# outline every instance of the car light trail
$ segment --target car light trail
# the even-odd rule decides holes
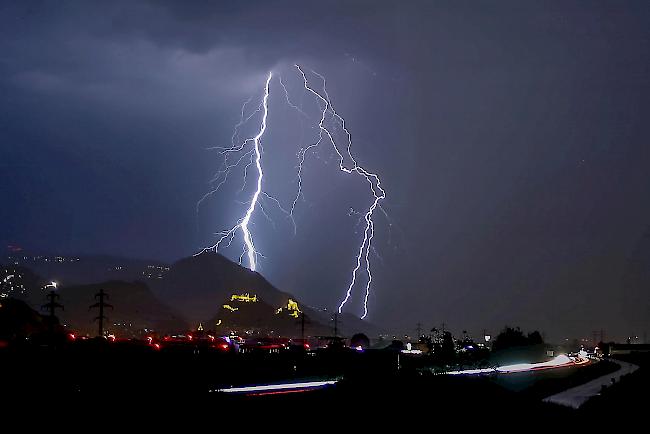
[[[472,375],[498,373],[510,373],[534,371],[559,368],[573,366],[579,366],[589,363],[589,360],[578,358],[572,358],[566,355],[562,354],[548,361],[539,363],[525,363],[506,365],[493,368],[486,368],[450,371],[445,373],[449,375]]]
[[[240,394],[269,394],[281,392],[285,392],[288,393],[293,391],[297,392],[301,391],[312,390],[335,384],[339,381],[337,380],[330,380],[326,381],[298,382],[290,383],[286,383],[267,385],[225,388],[215,390],[218,392]]]

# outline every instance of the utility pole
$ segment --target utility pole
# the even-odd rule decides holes
[[[99,323],[99,336],[102,337],[104,336],[103,321],[108,319],[104,314],[104,308],[108,308],[113,309],[113,306],[105,302],[104,300],[109,298],[108,294],[104,292],[101,288],[99,293],[95,295],[95,298],[99,298],[99,302],[94,304],[89,307],[89,310],[95,308],[99,308],[99,315],[95,318]]]
[[[333,319],[334,323],[334,336],[337,337],[338,337],[338,313],[334,313]]]
[[[422,335],[422,325],[419,321],[416,325],[417,336],[418,342],[421,337]]]

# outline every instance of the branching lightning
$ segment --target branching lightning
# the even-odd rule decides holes
[[[253,238],[250,232],[249,227],[250,220],[255,209],[262,190],[263,171],[261,163],[261,149],[260,140],[266,130],[268,113],[268,101],[271,77],[273,72],[269,72],[265,85],[265,89],[263,99],[261,104],[263,112],[260,128],[258,133],[253,138],[249,138],[243,141],[240,145],[222,149],[222,153],[236,152],[241,151],[248,143],[253,142],[253,149],[242,156],[239,159],[234,165],[227,165],[227,157],[225,160],[225,171],[219,173],[219,176],[224,173],[222,181],[209,193],[200,200],[197,206],[209,195],[217,191],[224,183],[230,170],[235,167],[245,158],[247,154],[254,152],[255,165],[258,173],[257,178],[256,189],[254,193],[244,217],[238,220],[237,224],[228,230],[220,232],[221,238],[212,246],[202,251],[211,250],[217,251],[220,245],[224,240],[228,240],[227,246],[230,246],[237,230],[241,230],[243,234],[245,246],[244,252],[240,258],[240,264],[244,254],[248,256],[249,267],[252,271],[256,270],[257,257],[258,253],[255,249]],[[233,135],[233,142],[238,130],[238,128],[246,121],[240,121]],[[242,119],[244,113],[245,105],[242,109]],[[246,166],[245,172],[246,174],[250,164]]]
[[[355,266],[351,274],[351,280],[344,297],[337,309],[340,314],[343,308],[350,298],[363,260],[365,260],[367,279],[364,298],[364,313],[360,318],[364,319],[368,313],[368,301],[372,280],[372,276],[369,258],[374,232],[373,214],[379,203],[386,195],[378,175],[368,171],[358,164],[351,152],[352,142],[351,135],[345,124],[345,119],[338,114],[333,106],[326,89],[326,80],[322,75],[312,71],[316,75],[322,80],[323,95],[310,87],[305,73],[299,65],[295,65],[302,76],[305,89],[316,97],[324,104],[319,125],[319,137],[317,141],[303,150],[301,154],[298,172],[299,182],[298,192],[292,205],[292,212],[301,193],[302,185],[301,173],[307,151],[320,145],[324,138],[323,133],[327,136],[339,158],[339,169],[343,172],[350,174],[354,173],[363,177],[369,184],[374,200],[364,217],[366,224],[363,240],[359,247]],[[351,166],[346,168],[345,159],[338,147],[333,135],[325,125],[325,119],[328,112],[340,122],[341,126],[347,137],[347,154],[351,162]]]
[[[339,314],[350,299],[363,265],[365,265],[366,282],[363,303],[364,310],[362,319],[368,315],[368,299],[371,291],[372,279],[370,260],[370,252],[377,253],[372,245],[375,231],[374,212],[378,208],[383,212],[380,202],[387,197],[378,175],[367,170],[359,164],[352,153],[352,137],[346,126],[346,121],[335,109],[327,92],[325,77],[314,71],[310,72],[322,81],[322,86],[318,91],[311,86],[303,69],[298,65],[294,65],[302,78],[304,90],[315,97],[320,109],[320,119],[318,123],[318,139],[313,143],[300,149],[298,153],[297,176],[297,190],[290,206],[283,207],[279,200],[264,191],[262,182],[264,177],[261,163],[263,152],[261,140],[267,128],[269,90],[273,74],[269,72],[265,85],[263,98],[257,109],[246,117],[245,110],[251,99],[243,105],[239,122],[235,127],[230,147],[212,147],[220,152],[224,157],[224,163],[211,181],[213,188],[197,202],[197,212],[202,202],[219,190],[227,180],[230,172],[244,162],[244,180],[240,192],[245,188],[250,167],[254,165],[257,173],[256,188],[250,200],[245,214],[230,228],[217,233],[218,239],[216,243],[204,249],[199,254],[207,250],[217,251],[230,246],[240,230],[244,240],[243,251],[240,257],[240,265],[245,255],[248,257],[248,267],[255,272],[257,266],[257,257],[262,256],[255,248],[249,225],[254,212],[258,209],[267,219],[271,220],[259,198],[269,200],[279,208],[291,221],[296,232],[294,212],[303,193],[303,171],[307,154],[313,152],[324,142],[330,142],[338,158],[339,170],[344,173],[358,175],[367,182],[372,195],[372,202],[365,212],[358,213],[365,224],[362,241],[357,251],[355,263],[345,295],[338,307]],[[259,112],[263,113],[257,134],[238,143],[237,139],[241,128]],[[284,92],[286,103],[307,119],[310,117],[299,107],[292,103],[287,88],[280,77],[279,82]],[[342,151],[335,138],[337,128],[341,128],[347,139],[346,150]],[[229,160],[230,155],[237,156],[233,162]]]

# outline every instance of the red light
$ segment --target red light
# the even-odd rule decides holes
[[[153,347],[157,350],[160,350],[161,347],[160,344],[156,343],[154,345],[153,343]]]
[[[310,345],[307,343],[305,343],[304,346],[305,349],[310,349]]]
[[[257,396],[276,395],[295,393],[299,393],[308,392],[311,390],[307,389],[291,389],[289,390],[284,390],[274,391],[264,392],[250,393],[245,395],[248,396]]]
[[[192,341],[193,338],[192,335],[189,335],[187,336],[189,341]]]
[[[74,341],[76,338],[76,336],[72,333],[71,333],[68,335],[69,339]]]
[[[224,344],[219,345],[219,347],[223,350],[228,350],[229,346],[229,345],[224,343]]]

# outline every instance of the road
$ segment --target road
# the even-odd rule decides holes
[[[543,399],[544,402],[549,402],[577,409],[589,399],[594,396],[600,393],[603,385],[607,386],[611,384],[613,378],[617,383],[621,376],[636,371],[639,367],[633,364],[617,360],[611,360],[621,367],[616,371],[590,381],[586,383],[566,390]]]
[[[537,363],[523,363],[487,368],[448,371],[446,375],[463,375],[500,374],[504,374],[520,372],[536,371],[561,368],[571,366],[578,366],[590,363],[589,359],[577,357],[570,357],[564,354],[561,354],[552,359],[545,362]]]

